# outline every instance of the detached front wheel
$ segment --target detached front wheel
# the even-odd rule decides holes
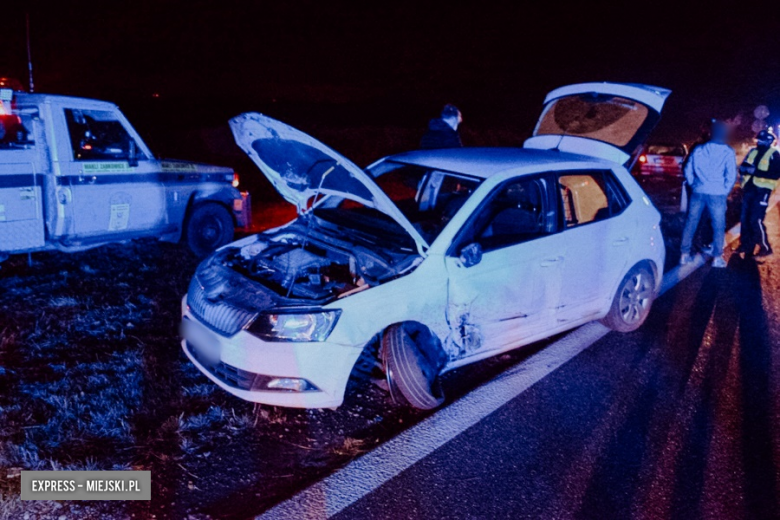
[[[204,257],[218,248],[232,241],[234,234],[234,224],[231,216],[226,208],[216,203],[205,203],[194,207],[187,221],[185,232],[185,239],[192,252],[199,257]]]
[[[606,317],[601,320],[603,324],[613,330],[621,332],[630,332],[639,328],[644,322],[649,314],[655,295],[655,279],[647,267],[637,266],[630,271],[621,282],[613,300],[612,305]]]

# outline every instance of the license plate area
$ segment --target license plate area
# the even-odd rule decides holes
[[[186,318],[181,322],[181,335],[187,341],[201,363],[213,366],[219,364],[221,355],[221,347],[218,339],[213,333],[203,326],[193,320]]]

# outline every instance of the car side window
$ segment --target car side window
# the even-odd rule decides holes
[[[561,174],[558,179],[559,202],[564,228],[570,228],[589,223],[604,220],[621,213],[628,203],[628,197],[614,178],[611,172],[605,171],[577,171]]]
[[[69,109],[65,109],[65,116],[72,147],[74,159],[78,161],[99,160],[128,160],[133,153],[140,154],[135,142],[121,122],[109,111]]]
[[[467,224],[458,242],[461,247],[473,242],[478,243],[485,252],[522,243],[553,233],[557,231],[555,206],[550,202],[549,178],[544,177],[514,179],[500,186],[487,200]]]

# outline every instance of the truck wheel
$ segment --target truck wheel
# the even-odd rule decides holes
[[[422,334],[418,331],[410,330],[403,324],[397,324],[387,328],[382,337],[382,356],[391,393],[395,399],[400,399],[403,403],[418,409],[428,410],[438,407],[444,400],[438,378],[440,367],[423,352],[418,344]]]
[[[648,268],[641,266],[636,266],[624,277],[615,295],[609,312],[601,321],[604,325],[613,330],[621,332],[630,332],[639,328],[644,322],[649,314],[655,295],[655,284],[653,275]]]
[[[204,257],[216,249],[228,243],[233,239],[234,233],[233,220],[227,209],[216,203],[205,203],[194,207],[188,219],[185,231],[185,239],[192,252],[199,257]]]

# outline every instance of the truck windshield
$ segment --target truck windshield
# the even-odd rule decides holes
[[[65,113],[74,159],[79,161],[100,160],[129,160],[132,154],[137,154],[137,145],[129,134],[127,130],[111,111],[66,109]]]

